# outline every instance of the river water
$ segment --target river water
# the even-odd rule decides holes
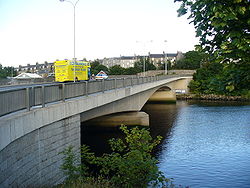
[[[217,188],[229,187],[238,188],[250,188],[250,104],[243,103],[193,102],[179,101],[175,104],[147,104],[141,109],[150,115],[150,130],[153,136],[160,134],[163,138],[162,142],[155,151],[155,155],[159,162],[159,168],[168,178],[172,178],[175,185],[189,186],[195,188],[208,187]],[[107,139],[120,136],[116,131],[93,131],[83,130],[82,142],[91,146],[96,150],[99,154],[108,150]]]

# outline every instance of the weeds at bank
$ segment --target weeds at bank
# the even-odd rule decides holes
[[[154,147],[160,143],[161,137],[159,136],[154,139],[151,137],[149,131],[145,129],[140,129],[136,127],[129,130],[125,125],[120,128],[125,135],[125,139],[111,139],[109,142],[112,150],[112,154],[104,154],[100,157],[95,156],[94,153],[90,153],[89,147],[85,145],[81,147],[81,164],[78,159],[77,153],[73,152],[73,148],[71,146],[62,152],[64,156],[64,161],[61,167],[67,178],[63,184],[56,187],[63,187],[100,188],[109,188],[118,187],[131,188],[138,187],[136,188],[153,187],[173,187],[172,181],[164,176],[162,172],[158,168],[157,164],[158,162],[151,154]],[[94,173],[93,168],[97,169]]]
[[[189,93],[191,94],[180,94],[176,95],[177,99],[186,100],[201,100],[218,101],[240,101],[242,102],[247,101],[245,102],[250,101],[250,97],[244,96],[231,96],[223,95],[207,94],[195,94]]]

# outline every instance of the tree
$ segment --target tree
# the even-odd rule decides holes
[[[149,131],[145,129],[140,129],[136,127],[129,129],[125,126],[121,126],[120,128],[126,138],[122,139],[114,139],[109,140],[110,146],[112,150],[112,153],[104,153],[102,156],[98,157],[91,153],[89,147],[85,145],[81,147],[81,164],[77,162],[77,156],[73,151],[72,146],[61,152],[63,155],[63,163],[61,168],[67,177],[66,179],[67,187],[77,184],[77,181],[80,182],[79,187],[85,187],[80,185],[90,179],[94,179],[96,174],[98,182],[102,183],[104,179],[107,180],[103,183],[107,183],[113,187],[122,187],[126,188],[139,187],[143,188],[150,187],[166,187],[168,186],[173,187],[171,180],[165,177],[159,169],[157,165],[158,161],[152,156],[152,152],[155,146],[159,144],[162,136],[157,136],[156,138],[152,138]],[[96,173],[92,175],[91,170],[96,164]],[[87,186],[91,188],[96,186]],[[88,167],[92,164],[91,168]]]
[[[185,52],[184,58],[181,59],[177,61],[173,68],[178,69],[196,69],[200,68],[200,66],[206,62],[207,62],[208,58],[208,55],[202,52],[196,51],[190,51],[186,53]]]
[[[101,64],[100,64],[99,60],[95,60],[95,61],[91,63],[91,73],[96,75],[96,74],[102,70],[106,72],[108,72],[108,68],[105,66]]]
[[[142,72],[137,69],[133,67],[130,67],[125,69],[125,73],[123,74],[128,75],[134,75],[140,72]]]
[[[13,77],[11,76],[16,76],[17,74],[17,73],[14,69],[14,67],[3,67],[0,63],[0,78],[7,78],[8,76]]]
[[[181,2],[181,6],[178,10],[179,16],[183,15],[189,12],[189,18],[196,28],[196,34],[200,39],[199,49],[204,52],[209,54],[211,58],[207,65],[197,70],[197,72],[194,76],[194,80],[190,86],[193,91],[204,93],[212,93],[230,95],[244,95],[250,97],[250,78],[249,74],[250,66],[250,30],[249,32],[250,24],[250,5],[249,0],[175,0],[175,2]],[[211,67],[220,67],[220,69],[215,69],[212,75],[209,71]],[[209,74],[208,77],[201,76],[205,74]]]
[[[205,52],[213,53],[219,61],[227,59],[231,61],[235,60],[243,62],[250,62],[250,30],[249,32],[250,24],[250,5],[249,0],[175,0],[175,2],[181,2],[181,6],[178,10],[179,16],[181,16],[189,12],[189,18],[194,25],[196,29],[196,34],[200,39],[200,44]]]
[[[105,177],[110,177],[111,182],[112,182],[119,187],[148,187],[149,184],[154,184],[163,185],[167,183],[168,179],[163,176],[162,172],[158,170],[157,164],[157,160],[150,155],[154,147],[160,143],[161,137],[159,136],[155,139],[152,138],[149,131],[145,129],[140,129],[137,127],[130,129],[124,126],[121,126],[121,130],[126,135],[125,139],[110,139],[110,145],[113,152],[110,154],[105,154],[101,157],[97,157],[96,164],[101,167],[100,172]]]
[[[134,67],[135,68],[140,72],[143,72],[143,68],[144,62],[145,61],[145,71],[152,70],[156,70],[156,67],[151,63],[150,62],[149,58],[145,58],[145,59],[142,57],[138,60],[140,61],[135,62]]]
[[[123,75],[125,72],[125,68],[124,68],[119,65],[115,65],[111,67],[110,66],[109,73],[111,75]]]
[[[246,97],[250,97],[250,76],[249,72],[250,68],[249,63],[246,63],[239,66],[233,63],[229,63],[207,62],[201,68],[197,70],[193,77],[193,81],[191,81],[189,85],[191,92],[198,93],[210,94],[235,95],[241,95]]]
[[[91,68],[94,69],[99,65],[100,65],[100,61],[98,60],[93,60],[95,61],[91,62]]]

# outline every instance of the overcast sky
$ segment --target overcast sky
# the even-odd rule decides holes
[[[168,53],[175,53],[179,51],[185,52],[194,49],[194,45],[198,43],[193,25],[184,17],[178,18],[176,12],[179,6],[173,2],[175,0],[80,0],[76,7],[76,55],[77,59],[87,58],[89,60],[107,57],[118,57],[121,55],[145,54],[149,52],[154,53],[161,53],[164,51]],[[70,3],[57,0],[0,0],[0,63],[4,66],[14,66],[41,63],[45,61],[52,62],[58,59],[73,59],[73,7]],[[76,0],[70,0],[74,3]]]

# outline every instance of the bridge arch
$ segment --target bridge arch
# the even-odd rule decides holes
[[[163,85],[163,86],[158,87],[154,93],[149,97],[148,102],[153,103],[167,103],[171,102],[171,103],[176,101],[176,96],[175,92],[171,87],[167,85]]]

